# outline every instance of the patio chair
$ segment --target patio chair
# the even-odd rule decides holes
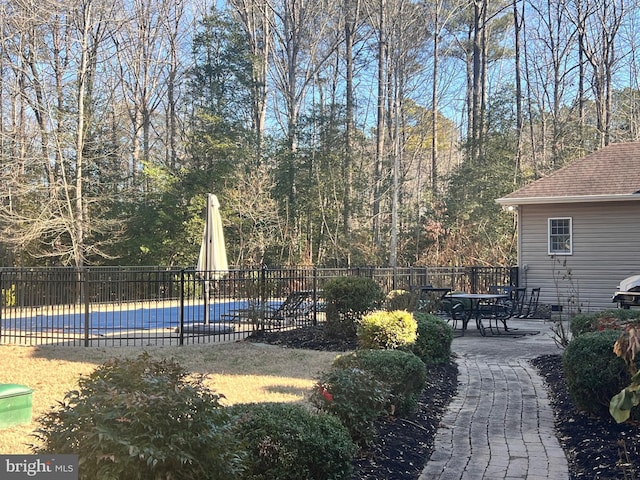
[[[267,307],[265,314],[265,319],[267,323],[273,326],[282,326],[295,324],[301,320],[308,320],[312,318],[314,313],[322,310],[322,304],[315,299],[313,290],[292,291],[283,302],[276,307]]]
[[[524,302],[526,295],[526,288],[522,287],[504,286],[491,286],[488,292],[510,296],[507,298],[497,300],[495,303],[484,306],[481,312],[482,317],[489,321],[489,330],[493,332],[493,326],[495,322],[496,333],[501,333],[497,322],[501,323],[504,331],[508,331],[507,320],[515,317],[519,317],[522,313]]]
[[[451,288],[443,287],[434,287],[430,285],[419,287],[420,294],[417,311],[433,314],[448,323],[450,323],[454,330],[460,328],[463,334],[469,319],[469,306],[462,300],[449,298],[447,295],[451,292]]]
[[[419,293],[418,304],[416,310],[422,312],[438,314],[447,312],[441,312],[443,305],[443,301],[446,300],[446,295],[452,290],[449,288],[434,287],[430,285],[418,287]]]
[[[520,316],[522,313],[526,296],[526,287],[505,287],[504,293],[508,294],[510,298],[498,302],[500,306],[503,310],[502,315],[508,318]]]
[[[315,299],[313,290],[292,291],[281,304],[277,304],[271,301],[266,302],[256,301],[251,302],[247,308],[239,308],[228,313],[222,314],[221,318],[230,322],[247,322],[253,324],[253,329],[262,329],[266,327],[279,327],[287,325],[292,325],[301,320],[307,321],[312,320],[315,312],[324,311],[324,302],[318,301],[317,296],[322,293],[317,290]]]
[[[524,305],[523,310],[519,317],[520,318],[533,318],[537,311],[540,292],[541,288],[533,288],[531,290],[528,302]]]
[[[446,293],[441,299],[438,310],[434,314],[451,325],[454,330],[460,330],[463,337],[470,318],[470,310],[463,300],[450,298],[446,298]]]
[[[457,300],[452,300],[450,305],[449,312],[449,319],[455,331],[458,327],[459,322],[463,337],[469,321],[470,312],[465,306],[464,302]]]

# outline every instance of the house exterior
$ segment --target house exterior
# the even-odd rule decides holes
[[[610,145],[580,159],[549,175],[497,200],[500,205],[516,210],[518,221],[518,262],[520,273],[520,285],[528,289],[540,287],[540,302],[569,314],[615,308],[612,298],[620,281],[632,275],[640,275],[640,141]]]

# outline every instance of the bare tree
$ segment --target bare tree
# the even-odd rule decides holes
[[[7,27],[12,31],[3,44],[16,82],[14,94],[18,100],[14,105],[17,115],[13,117],[16,130],[27,135],[14,139],[22,146],[11,154],[2,173],[3,197],[7,199],[0,208],[0,221],[3,227],[4,240],[17,250],[39,257],[50,257],[56,261],[81,267],[89,256],[103,255],[103,242],[98,236],[109,228],[106,223],[92,217],[96,200],[93,193],[86,192],[88,168],[93,161],[92,154],[97,148],[92,133],[96,125],[96,76],[100,63],[99,54],[105,38],[105,19],[111,15],[110,5],[93,0],[40,4],[15,3],[11,23]],[[40,148],[29,147],[29,118],[35,118]],[[113,242],[117,237],[107,235]]]
[[[570,85],[575,77],[577,65],[574,59],[575,29],[571,28],[567,10],[563,1],[549,0],[543,4],[531,5],[529,10],[536,13],[530,16],[527,31],[530,47],[527,52],[526,60],[529,71],[528,82],[532,96],[529,101],[537,104],[537,111],[529,114],[539,118],[538,134],[532,133],[532,148],[538,148],[542,155],[542,164],[537,168],[549,168],[544,159],[548,157],[550,166],[561,164],[561,153],[564,134],[571,116],[567,114],[567,106],[574,103],[570,96]]]
[[[248,47],[253,59],[253,97],[252,117],[254,134],[256,139],[258,160],[262,155],[267,108],[267,97],[268,93],[267,76],[272,41],[271,34],[272,17],[273,13],[267,0],[231,0],[234,11],[243,26]]]
[[[184,47],[183,42],[186,35],[185,31],[188,24],[185,20],[185,0],[176,0],[166,8],[168,15],[163,28],[165,32],[168,45],[166,84],[165,123],[166,137],[166,163],[171,170],[176,170],[179,152],[183,151],[182,147],[184,138],[180,113],[182,109],[181,104],[182,99],[180,94],[183,75],[185,68],[182,62]]]
[[[410,200],[408,196],[409,187],[415,179],[411,166],[411,157],[407,155],[408,132],[407,125],[407,110],[411,103],[407,101],[412,95],[419,96],[423,90],[422,84],[413,82],[413,78],[420,78],[428,66],[424,56],[428,42],[428,33],[424,28],[426,13],[425,9],[410,2],[398,2],[391,16],[393,20],[390,25],[390,46],[389,50],[391,79],[389,92],[391,108],[390,136],[391,150],[391,213],[389,259],[389,266],[396,266],[398,261],[398,252],[400,248],[400,227],[408,220],[399,212],[407,210],[403,208]]]
[[[356,32],[360,19],[361,4],[360,0],[344,0],[343,5],[345,16],[344,24],[345,66],[346,71],[345,80],[345,101],[346,105],[345,142],[345,149],[343,157],[342,170],[344,182],[343,232],[345,244],[350,244],[353,227],[353,157],[354,153],[353,142],[355,122],[354,117],[354,45],[356,41]],[[351,263],[349,255],[347,255],[347,264]]]
[[[304,249],[300,212],[298,210],[298,167],[296,158],[298,154],[299,119],[301,111],[306,104],[309,87],[317,73],[334,53],[338,40],[325,37],[337,4],[324,0],[314,0],[310,2],[299,0],[284,0],[271,3],[273,24],[271,28],[274,40],[272,56],[273,61],[270,74],[274,87],[276,109],[275,114],[283,128],[286,148],[286,152],[281,161],[282,184],[286,199],[286,209],[291,215],[289,220],[291,240],[289,247],[296,249]],[[292,251],[292,256],[299,256],[296,252]]]
[[[441,82],[442,48],[449,48],[445,45],[452,42],[449,38],[443,46],[443,41],[450,23],[466,8],[465,1],[437,0],[429,5],[427,14],[429,18],[431,27],[430,33],[433,44],[433,51],[431,101],[431,154],[430,185],[432,194],[437,195],[439,188],[438,180],[440,167],[438,146],[440,110]]]
[[[232,225],[226,226],[238,240],[236,247],[231,253],[235,253],[235,265],[264,265],[266,252],[283,244],[286,230],[282,220],[278,214],[277,204],[272,195],[274,184],[272,175],[264,164],[251,171],[238,177],[237,187],[228,192],[227,201],[227,208],[233,221]],[[252,192],[251,196],[247,196],[246,192]]]
[[[484,114],[486,107],[486,76],[487,50],[488,46],[487,41],[488,0],[473,0],[474,15],[473,13],[472,61],[471,76],[470,123],[471,158],[476,159],[482,156],[482,146],[484,130]]]
[[[524,1],[521,1],[521,10],[518,6],[518,0],[513,0],[514,47],[515,67],[516,121],[517,145],[516,158],[514,168],[514,184],[516,184],[521,168],[521,162],[524,124],[523,103],[523,95],[522,86],[523,84],[521,58],[522,54],[521,49],[521,40],[524,17]]]
[[[575,0],[575,6],[576,10],[575,25],[579,32],[580,50],[592,68],[592,88],[596,105],[597,125],[600,137],[601,148],[610,142],[611,117],[612,113],[613,75],[618,59],[616,55],[616,38],[626,14],[625,0]]]
[[[377,24],[376,28],[378,45],[377,54],[377,103],[376,126],[376,141],[375,160],[373,176],[373,191],[372,220],[374,244],[380,248],[382,243],[380,222],[381,222],[382,181],[383,163],[385,152],[385,104],[387,96],[388,85],[387,80],[387,56],[388,52],[387,37],[387,17],[386,0],[379,0],[377,11]]]
[[[180,22],[182,13],[179,5],[172,0],[156,1],[143,0],[130,3],[122,1],[118,10],[119,15],[114,27],[113,40],[115,44],[117,77],[120,83],[121,95],[129,115],[130,127],[129,133],[131,148],[130,175],[134,184],[136,176],[146,162],[155,161],[164,157],[163,149],[157,147],[152,149],[152,145],[160,140],[158,133],[162,128],[157,114],[165,99],[169,90],[173,97],[170,101],[175,102],[176,84],[176,58],[171,53],[179,34],[176,30],[176,22]]]

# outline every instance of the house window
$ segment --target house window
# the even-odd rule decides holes
[[[572,219],[569,217],[565,218],[548,218],[548,253],[551,255],[572,255]]]

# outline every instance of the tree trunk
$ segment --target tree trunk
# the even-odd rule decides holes
[[[437,1],[434,10],[433,48],[433,66],[432,75],[433,75],[431,104],[432,102],[431,121],[431,190],[434,196],[438,193],[438,145],[437,141],[438,121],[438,93],[439,71],[439,51],[440,29],[440,10],[441,6],[440,1]]]
[[[384,151],[385,119],[385,106],[387,79],[386,72],[386,56],[387,52],[385,27],[386,28],[386,0],[379,0],[379,17],[378,60],[377,89],[377,117],[376,140],[376,149],[373,184],[373,232],[374,244],[379,247],[382,245],[381,235],[380,214],[381,212],[382,170]]]
[[[523,103],[521,63],[521,50],[520,46],[522,26],[524,19],[524,2],[522,2],[522,7],[523,11],[521,15],[518,10],[518,0],[513,0],[513,7],[514,33],[515,78],[516,96],[515,100],[516,104],[516,133],[517,137],[516,152],[516,156],[514,168],[514,185],[517,185],[517,180],[520,174],[523,138],[523,112],[522,103]]]
[[[345,148],[342,167],[344,185],[343,214],[343,240],[345,245],[350,245],[353,226],[352,193],[353,181],[353,148],[352,144],[354,131],[354,90],[353,83],[354,67],[353,48],[355,40],[355,31],[358,24],[360,5],[360,0],[344,0],[345,16],[345,62],[346,66],[345,89],[346,115],[345,124]],[[348,253],[346,260],[347,267],[352,263]]]
[[[482,112],[483,76],[484,69],[483,64],[483,53],[485,49],[483,42],[485,26],[483,20],[486,8],[486,0],[474,0],[473,31],[472,80],[472,95],[471,102],[472,108],[470,136],[471,144],[471,158],[476,161],[480,155],[481,132],[483,119],[481,117]]]
[[[269,63],[270,47],[272,43],[271,32],[270,6],[266,0],[232,0],[232,4],[239,19],[243,26],[247,41],[253,59],[253,66],[252,79],[253,83],[252,104],[252,127],[256,143],[256,160],[259,164],[262,154],[265,130],[267,106],[267,75]]]

